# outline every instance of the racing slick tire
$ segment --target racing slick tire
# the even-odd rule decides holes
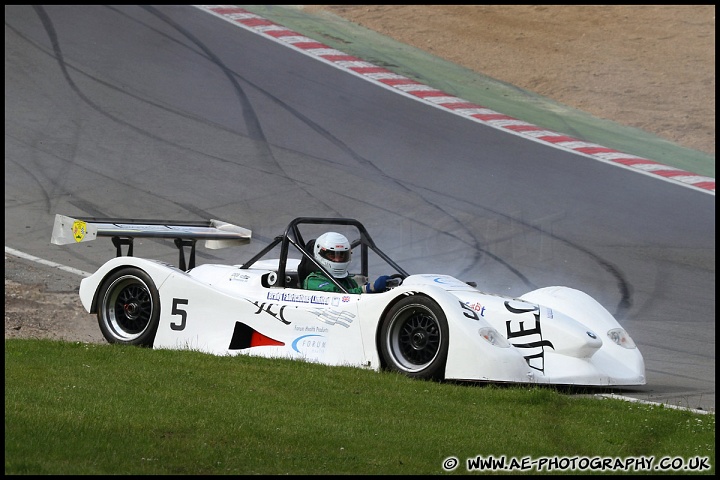
[[[99,326],[104,337],[110,343],[152,347],[159,323],[160,313],[160,299],[156,286],[150,277],[142,270],[135,268],[124,268],[113,273],[104,280],[99,291],[97,315]]]
[[[381,353],[387,369],[402,373],[413,378],[432,380],[444,380],[444,372],[447,359],[449,343],[449,331],[446,316],[437,303],[425,296],[414,295],[402,299],[389,310],[381,326],[380,343]]]

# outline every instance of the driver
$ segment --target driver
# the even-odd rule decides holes
[[[350,293],[378,293],[386,290],[389,276],[380,276],[372,285],[368,282],[360,287],[353,277],[348,276],[348,269],[351,259],[351,248],[348,239],[342,234],[335,232],[327,232],[316,239],[313,253],[316,261],[321,265]],[[303,282],[303,289],[314,290],[340,293],[342,291],[321,271],[316,271],[309,274]]]

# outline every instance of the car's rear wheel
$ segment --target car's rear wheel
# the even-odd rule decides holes
[[[391,308],[385,318],[381,327],[380,347],[386,366],[389,370],[400,372],[414,378],[443,380],[449,344],[449,332],[446,316],[437,303],[424,296],[414,295],[401,300]]]
[[[107,342],[152,347],[158,327],[160,315],[160,303],[158,291],[152,279],[142,270],[135,268],[124,268],[113,273],[105,279],[99,291],[97,317],[101,331]]]

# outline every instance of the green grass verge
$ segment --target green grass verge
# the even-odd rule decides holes
[[[699,458],[712,468],[701,473],[715,473],[715,416],[629,402],[569,395],[552,388],[475,386],[419,381],[394,374],[284,360],[206,355],[201,353],[41,340],[5,340],[5,474],[443,474],[443,460],[455,456],[460,463],[453,473],[468,473],[467,460],[487,456],[537,460],[544,457],[625,459],[631,457],[675,458],[686,463]]]

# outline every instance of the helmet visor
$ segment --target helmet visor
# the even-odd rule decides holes
[[[319,254],[324,258],[325,258],[332,262],[338,263],[342,263],[350,261],[350,250],[341,251],[337,251],[322,249]]]

